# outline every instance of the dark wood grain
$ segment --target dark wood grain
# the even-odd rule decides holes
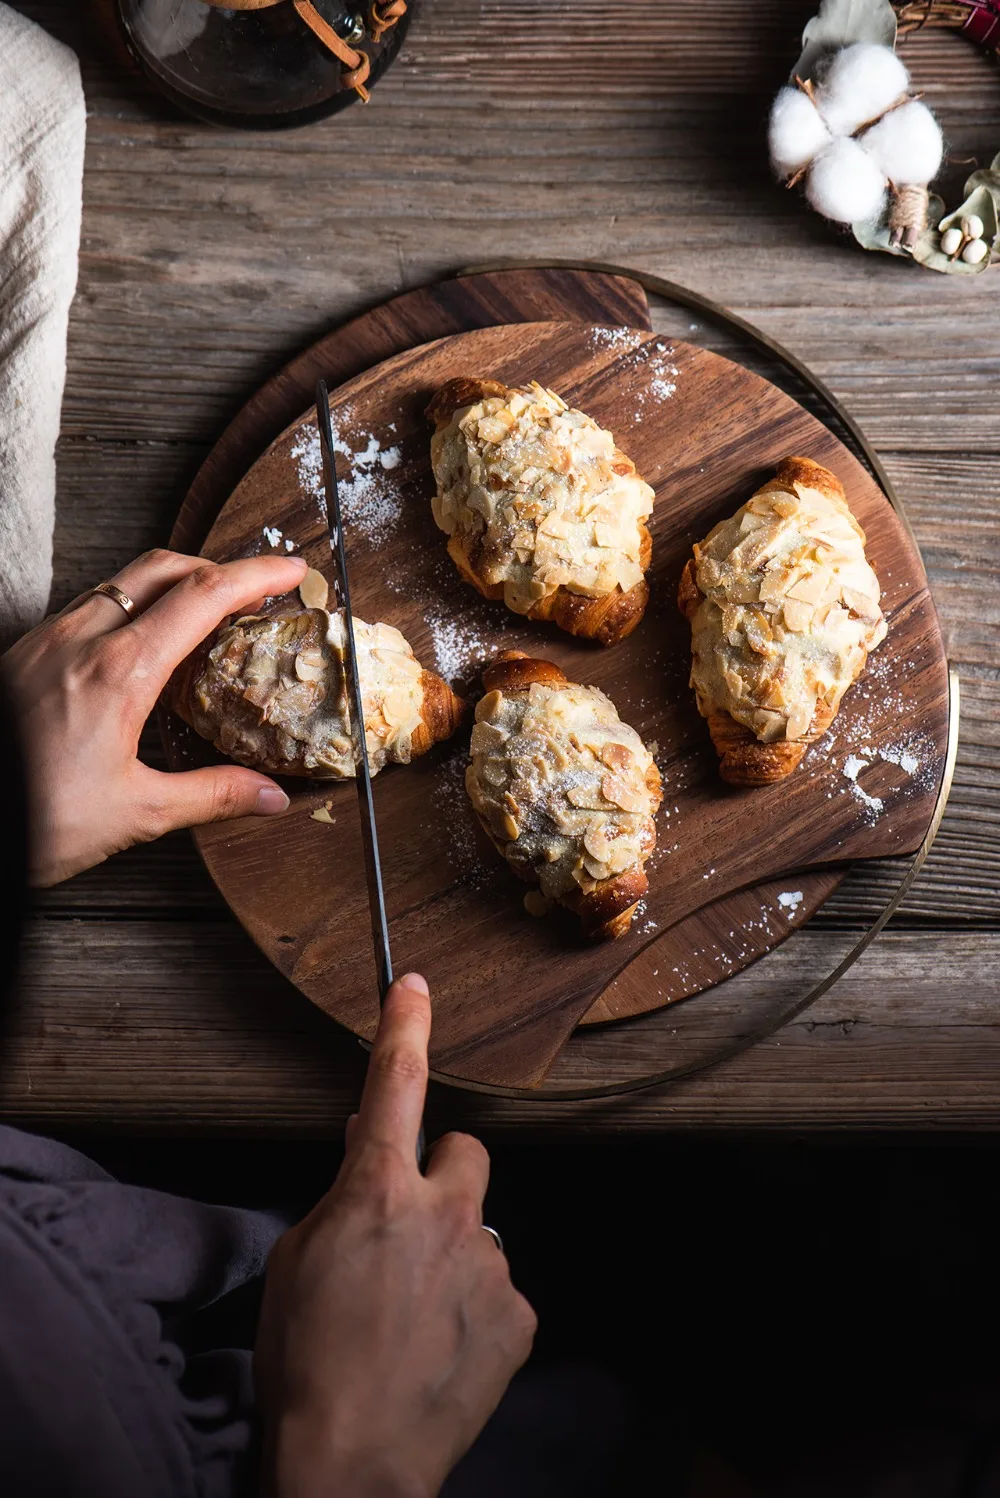
[[[231,919],[203,924],[109,918],[99,922],[40,921],[27,949],[20,1015],[15,1015],[0,1090],[3,1113],[37,1128],[68,1127],[86,1116],[105,1129],[338,1135],[355,1107],[366,1061],[357,1041],[332,1024],[265,960]],[[667,1089],[599,1103],[502,1100],[434,1087],[426,1123],[431,1136],[448,1128],[531,1131],[780,1130],[899,1127],[945,1131],[982,1126],[990,1118],[1000,1065],[1000,1019],[995,998],[1000,932],[889,931],[831,993],[783,1031],[735,1060]],[[809,927],[741,979],[749,996],[759,976],[769,989],[800,990],[829,971],[844,949],[844,933]],[[595,1066],[588,1048],[604,1027],[591,1027],[573,1037],[563,1054],[574,1081],[586,1083]],[[641,1025],[614,1026],[633,1071],[643,1066]],[[709,1029],[719,1022],[707,995],[686,1008]],[[942,1008],[942,950],[950,965],[947,1009]],[[670,1009],[641,1022],[671,1027]]]
[[[424,662],[435,665],[433,616],[478,641],[476,666],[504,645],[553,658],[569,677],[603,687],[646,740],[658,743],[667,803],[660,817],[660,848],[641,918],[622,941],[584,949],[559,921],[527,918],[510,884],[455,865],[456,820],[469,817],[451,755],[436,754],[376,783],[387,899],[397,964],[426,972],[436,995],[431,1065],[453,1076],[508,1087],[538,1083],[577,1022],[641,948],[715,898],[770,877],[847,859],[913,851],[927,831],[940,779],[947,731],[946,670],[940,634],[918,557],[885,497],[864,470],[815,419],[759,377],[711,353],[651,336],[564,323],[527,323],[474,330],[407,351],[350,380],[330,398],[335,430],[353,452],[364,453],[373,436],[401,458],[384,484],[393,498],[392,522],[347,527],[355,608],[400,627]],[[813,748],[807,767],[777,787],[738,792],[723,787],[686,683],[689,656],[685,627],[675,606],[677,578],[692,545],[792,451],[834,467],[869,538],[869,553],[882,580],[891,632],[875,666],[843,707],[831,743]],[[485,374],[514,384],[536,377],[612,430],[654,488],[652,603],[640,628],[616,649],[603,652],[485,605],[440,558],[443,547],[428,510],[432,484],[424,408],[435,390],[458,371]],[[289,818],[204,828],[196,836],[214,880],[258,944],[308,996],[358,1034],[372,1034],[377,1017],[352,788],[295,789]],[[274,443],[236,488],[206,539],[204,553],[220,561],[259,551],[267,527],[277,527],[315,567],[329,567],[326,522],[298,458],[316,424],[305,417]],[[678,993],[697,991],[726,971],[755,924],[759,951],[788,932],[786,919],[763,920],[760,903],[726,922],[733,954],[719,958],[717,944],[673,951]],[[843,775],[849,754],[873,746],[865,793],[886,797],[882,815],[872,816]],[[877,754],[918,742],[921,774],[909,778]],[[490,982],[489,1006],[470,995],[466,953],[473,949]],[[338,822],[335,861],[326,831],[307,814],[325,798]],[[177,730],[167,742],[177,768],[193,739]],[[673,995],[669,981],[653,988],[663,1000]],[[358,471],[341,461],[342,482]]]
[[[79,50],[89,108],[82,247],[59,456],[55,602],[61,604],[146,546],[165,543],[189,483],[226,424],[272,373],[333,326],[400,291],[500,256],[603,258],[660,272],[731,306],[793,349],[845,400],[877,445],[915,525],[952,659],[962,673],[964,712],[955,787],[935,850],[886,935],[809,1017],[726,1067],[652,1096],[609,1107],[559,1107],[443,1095],[435,1122],[522,1129],[995,1128],[1000,1124],[1000,1078],[993,1018],[1000,1007],[1000,689],[998,685],[1000,448],[997,271],[970,286],[859,251],[769,179],[763,141],[768,102],[793,63],[815,0],[732,0],[699,9],[686,0],[550,0],[485,8],[476,0],[428,0],[371,108],[279,138],[209,130],[182,119],[150,93],[114,40],[112,0],[25,0],[22,8]],[[17,1063],[3,1073],[3,1107],[33,1125],[335,1131],[357,1104],[358,1046],[305,1003],[231,923],[189,840],[180,835],[113,860],[41,899],[22,1006],[10,1023]],[[950,203],[975,158],[988,161],[1000,139],[1000,84],[995,63],[958,36],[927,32],[906,40],[903,56],[945,128]],[[800,938],[825,946],[860,928],[884,903],[891,866],[859,866]],[[653,327],[755,363],[757,358],[703,319],[654,304]],[[631,1048],[630,1026],[597,1027],[606,1044]]]

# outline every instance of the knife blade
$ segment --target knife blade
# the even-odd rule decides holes
[[[336,591],[344,619],[345,648],[343,661],[347,691],[348,715],[356,769],[355,781],[358,796],[373,945],[377,969],[380,1006],[393,980],[391,953],[371,777],[364,726],[364,714],[341,509],[334,454],[328,392],[324,379],[319,379],[316,388],[317,425],[319,432],[331,549],[334,565]]]

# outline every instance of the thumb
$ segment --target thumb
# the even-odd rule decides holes
[[[153,837],[178,829],[253,815],[267,816],[283,813],[289,807],[289,797],[272,780],[247,768],[227,765],[176,773],[164,773],[150,770],[151,782],[145,789],[153,809]]]

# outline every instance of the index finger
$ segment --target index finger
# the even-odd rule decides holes
[[[302,557],[252,557],[222,564],[205,561],[149,606],[128,628],[129,643],[141,658],[146,675],[158,679],[157,692],[176,667],[229,615],[241,611],[264,597],[282,595],[299,585],[307,567]]]
[[[370,1143],[390,1146],[399,1150],[416,1165],[418,1140],[426,1095],[428,1074],[428,1046],[431,1024],[431,1009],[426,982],[418,975],[406,975],[389,989],[384,1003],[356,1123],[352,1131],[351,1149]]]

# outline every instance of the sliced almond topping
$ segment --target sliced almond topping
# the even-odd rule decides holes
[[[484,754],[499,750],[507,740],[507,734],[500,728],[494,724],[482,720],[474,725],[471,737],[470,748],[473,755]]]
[[[326,668],[322,657],[318,652],[306,651],[300,651],[295,658],[295,674],[298,680],[305,682],[317,682],[323,679]]]
[[[382,703],[382,713],[387,723],[392,727],[397,727],[414,716],[414,707],[411,695],[404,689],[396,689],[385,696]]]
[[[524,894],[523,903],[525,910],[531,915],[537,918],[544,917],[551,908],[551,903],[539,890],[531,889]]]
[[[476,719],[480,722],[492,718],[499,712],[504,700],[502,692],[494,690],[484,695],[477,706],[476,711]]]
[[[603,778],[601,786],[602,793],[607,801],[629,812],[642,812],[645,807],[645,797],[618,777],[609,774]]]
[[[809,730],[815,708],[811,705],[797,705],[788,716],[785,737],[790,740],[798,739]]]
[[[752,649],[758,653],[770,656],[773,652],[773,633],[767,617],[758,611],[748,611],[744,621],[744,627],[747,639]]]
[[[598,820],[588,830],[584,838],[584,847],[591,856],[601,862],[607,862],[611,847],[611,843],[607,831],[607,824],[602,820]]]
[[[508,812],[504,812],[502,818],[502,827],[505,834],[509,840],[513,841],[517,840],[520,831],[519,824]]]
[[[309,567],[299,586],[299,596],[304,607],[308,609],[314,608],[326,610],[329,594],[329,586],[326,579],[315,569]]]
[[[611,770],[626,771],[632,768],[635,763],[634,755],[628,747],[618,742],[608,742],[602,747],[601,756],[604,764]]]
[[[570,787],[566,793],[566,797],[570,804],[578,808],[599,810],[605,805],[599,787],[595,784],[592,788],[579,786]]]
[[[809,574],[792,585],[788,591],[788,596],[806,603],[817,604],[821,602],[827,589],[829,578],[825,571],[818,570]]]
[[[785,599],[783,606],[783,616],[786,627],[793,632],[803,632],[809,629],[815,610],[812,605],[795,599]]]
[[[862,620],[869,623],[877,622],[880,612],[876,601],[862,593],[856,589],[845,586],[842,590],[842,599],[845,605]]]
[[[267,708],[274,698],[278,689],[276,679],[267,680],[251,681],[243,691],[243,699],[263,712]]]

